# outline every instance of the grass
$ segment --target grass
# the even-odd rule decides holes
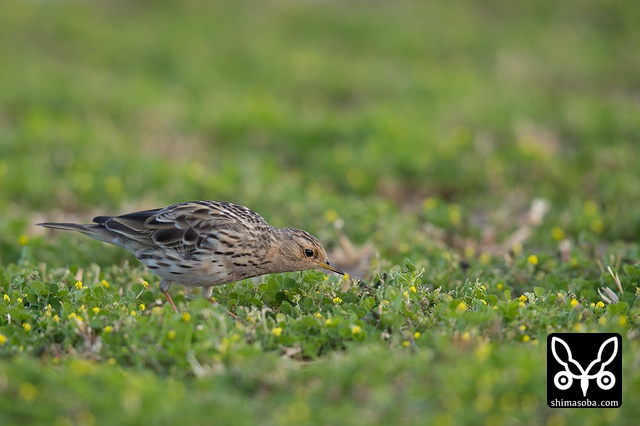
[[[640,40],[635,3],[538,2],[524,6],[501,1],[454,1],[447,4],[334,2],[163,2],[2,2],[0,13],[0,195],[0,424],[209,424],[214,417],[221,424],[417,424],[629,424],[638,417],[639,371],[638,354],[640,200],[637,196],[636,146],[640,128],[640,61],[631,53]],[[230,200],[252,207],[274,225],[307,228],[331,249],[335,263],[351,272],[343,279],[314,271],[268,276],[215,288],[218,307],[176,287],[171,290],[181,314],[168,309],[158,288],[158,280],[125,251],[74,235],[46,233],[32,225],[42,220],[88,221],[93,215],[156,207],[190,199]],[[623,406],[618,409],[551,409],[546,406],[546,337],[553,332],[606,332],[619,332],[623,339]],[[224,308],[232,309],[241,320],[228,318]]]

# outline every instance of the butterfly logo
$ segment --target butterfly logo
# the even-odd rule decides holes
[[[603,342],[599,349],[597,358],[588,365],[586,369],[581,366],[573,357],[571,350],[565,341],[555,336],[551,339],[551,347],[553,355],[557,362],[564,367],[564,371],[561,371],[556,374],[553,380],[556,389],[565,390],[571,387],[574,379],[579,380],[583,395],[585,398],[588,390],[590,380],[595,379],[599,388],[603,390],[609,390],[615,385],[616,381],[614,374],[604,369],[614,360],[618,351],[618,341],[616,337],[612,337]],[[605,352],[605,348],[612,344],[612,355],[605,361],[602,359]],[[571,371],[571,366],[574,366],[574,371],[580,371],[578,375]],[[599,366],[598,371],[594,373],[591,372]]]

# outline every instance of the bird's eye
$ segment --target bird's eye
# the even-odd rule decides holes
[[[308,258],[313,258],[315,254],[313,250],[309,249],[304,249],[304,255]]]

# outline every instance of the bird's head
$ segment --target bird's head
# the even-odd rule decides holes
[[[275,263],[278,263],[277,267],[283,272],[322,268],[342,275],[346,274],[331,263],[324,248],[317,238],[303,230],[292,228],[282,228],[278,240],[279,249]]]

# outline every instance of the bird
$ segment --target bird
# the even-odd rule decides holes
[[[329,261],[326,251],[318,239],[306,231],[294,228],[280,228],[271,226],[262,216],[247,207],[229,202],[200,200],[173,204],[162,208],[140,211],[114,216],[96,216],[91,224],[44,222],[36,225],[54,229],[79,232],[92,238],[121,247],[129,251],[153,273],[161,278],[159,288],[175,312],[179,312],[168,291],[174,283],[189,286],[202,287],[202,296],[213,303],[212,287],[267,274],[300,271],[320,268],[342,275],[346,274]]]

